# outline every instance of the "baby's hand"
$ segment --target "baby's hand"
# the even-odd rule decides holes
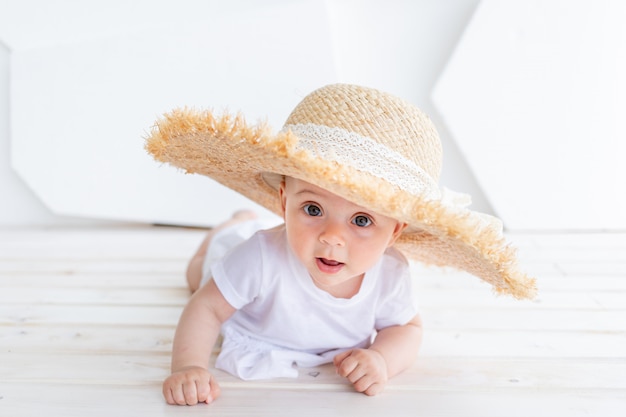
[[[369,349],[352,349],[339,354],[334,357],[334,364],[339,375],[348,379],[352,384],[356,391],[372,396],[382,392],[388,379],[387,372],[387,365],[385,359],[378,351]]]
[[[163,382],[163,394],[168,404],[177,405],[194,405],[200,402],[210,403],[216,399],[220,394],[220,388],[213,376],[205,368],[194,366],[183,368],[173,373]]]

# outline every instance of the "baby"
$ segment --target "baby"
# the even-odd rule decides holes
[[[439,265],[450,265],[470,272],[493,284],[496,290],[524,299],[534,293],[534,282],[515,268],[515,256],[503,241],[498,223],[449,201],[440,194],[437,183],[441,164],[441,144],[431,121],[414,106],[389,94],[359,86],[336,84],[312,92],[294,109],[282,131],[274,136],[265,126],[250,127],[240,118],[216,118],[209,112],[175,111],[156,124],[146,146],[155,158],[213,178],[279,214],[285,223],[267,229],[248,212],[241,212],[209,233],[188,266],[187,280],[194,293],[180,318],[173,343],[172,372],[163,385],[163,393],[168,404],[211,403],[221,391],[209,369],[210,354],[221,331],[225,338],[215,366],[243,379],[297,377],[296,366],[307,367],[333,362],[338,374],[348,380],[356,391],[375,396],[383,390],[389,378],[410,367],[417,357],[422,335],[421,320],[413,294],[407,257]]]

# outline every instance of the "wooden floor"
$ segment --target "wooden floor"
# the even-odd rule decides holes
[[[533,302],[521,302],[493,296],[488,287],[476,279],[459,273],[415,267],[426,330],[420,358],[412,369],[392,380],[383,394],[372,398],[356,393],[328,367],[302,370],[299,380],[282,379],[264,382],[243,382],[217,371],[224,395],[214,404],[191,407],[167,406],[161,396],[161,382],[168,373],[172,337],[179,314],[188,297],[182,277],[186,261],[204,235],[202,230],[139,226],[96,228],[0,229],[0,417],[39,416],[176,416],[180,415],[261,416],[499,416],[626,416],[626,234],[521,234],[508,236],[517,244],[523,266],[539,278],[540,296]]]

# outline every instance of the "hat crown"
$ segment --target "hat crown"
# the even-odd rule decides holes
[[[433,124],[427,116],[415,106],[393,95],[373,89],[354,85],[342,84],[333,84],[318,89],[306,96],[295,108],[287,119],[285,126],[310,124],[340,129],[370,139],[410,161],[430,176],[434,183],[438,183],[442,162],[442,151],[440,139]]]

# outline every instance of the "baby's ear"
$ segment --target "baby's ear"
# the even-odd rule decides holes
[[[284,220],[285,215],[286,205],[286,199],[285,180],[283,179],[280,183],[278,191],[280,200],[281,202],[281,213]]]
[[[392,234],[388,247],[392,246],[400,236],[404,230],[408,227],[408,223],[397,222]]]

